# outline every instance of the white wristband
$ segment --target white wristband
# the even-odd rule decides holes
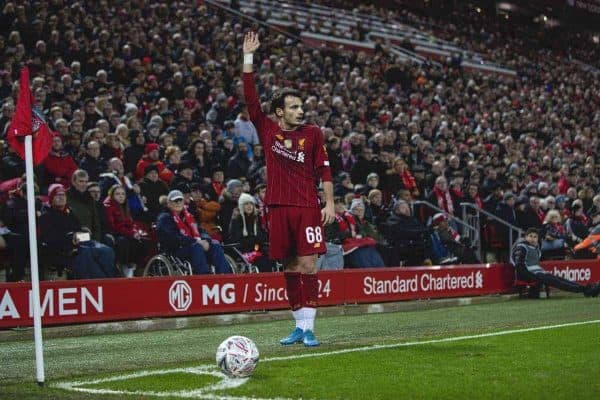
[[[245,53],[243,63],[246,64],[252,65],[253,63],[253,53]]]

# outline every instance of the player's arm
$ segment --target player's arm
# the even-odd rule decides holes
[[[322,182],[325,198],[325,206],[322,210],[322,222],[325,224],[329,224],[333,222],[335,218],[334,203],[334,192],[332,180],[332,176],[329,163],[328,154],[323,139],[323,134],[321,130],[317,128],[317,130],[314,151],[314,159],[317,173]]]
[[[244,95],[250,119],[255,126],[257,132],[261,143],[265,143],[264,138],[265,130],[269,122],[273,123],[262,111],[254,80],[253,67],[253,56],[255,51],[259,48],[260,44],[257,33],[249,32],[244,36],[243,49],[243,65],[242,69],[243,75],[243,87]]]

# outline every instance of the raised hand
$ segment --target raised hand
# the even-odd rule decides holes
[[[259,48],[260,44],[257,33],[251,31],[245,34],[243,45],[243,53],[246,54],[251,54],[253,53]]]

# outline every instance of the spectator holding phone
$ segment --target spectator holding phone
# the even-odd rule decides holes
[[[48,191],[49,203],[43,210],[39,222],[40,241],[45,245],[46,252],[42,254],[44,264],[59,263],[71,268],[76,279],[111,278],[117,276],[114,251],[109,247],[91,239],[90,232],[84,230],[75,215],[67,205],[66,189],[60,184],[51,184]]]
[[[109,190],[107,198],[104,201],[109,231],[114,235],[116,244],[117,261],[121,267],[124,277],[132,277],[138,263],[147,255],[150,250],[151,244],[147,239],[148,233],[136,226],[131,216],[127,200],[125,187],[121,185],[114,185]]]

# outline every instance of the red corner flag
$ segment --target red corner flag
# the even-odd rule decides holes
[[[32,96],[29,84],[29,71],[27,67],[23,67],[20,74],[19,93],[14,115],[7,131],[7,139],[10,145],[19,155],[23,160],[25,156],[24,136],[33,135],[33,164],[38,165],[46,158],[51,148],[52,140],[49,128],[41,112],[34,108],[32,104]]]

